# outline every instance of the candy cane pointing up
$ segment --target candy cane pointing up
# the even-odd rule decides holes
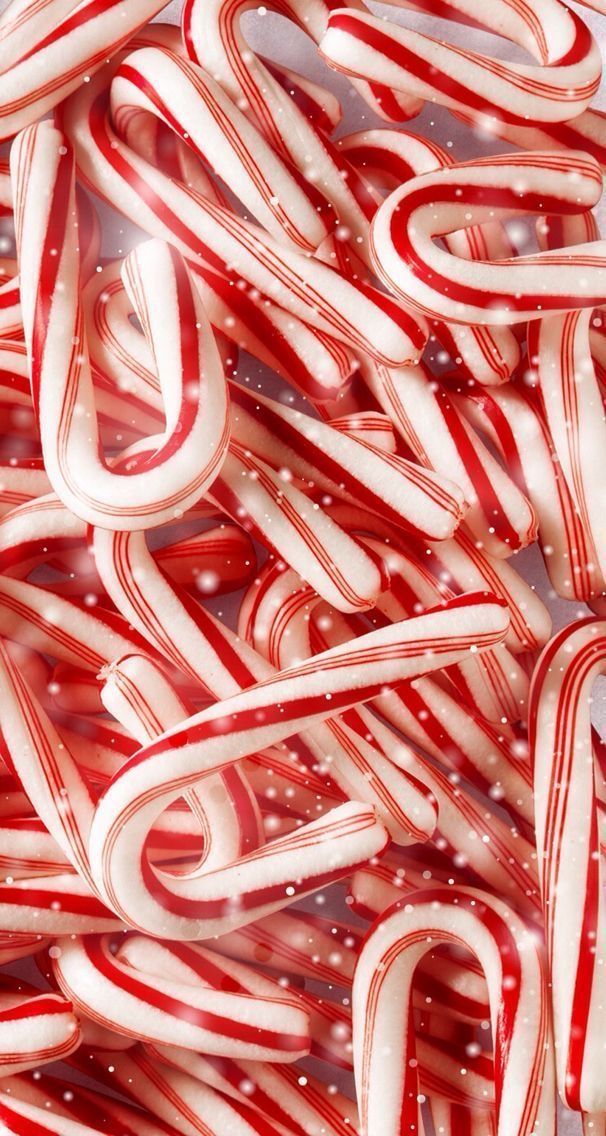
[[[28,348],[33,398],[40,424],[45,461],[50,480],[64,502],[87,522],[127,529],[158,525],[196,501],[215,477],[226,452],[228,438],[226,382],[212,333],[184,260],[173,250],[159,241],[140,246],[125,262],[125,281],[154,352],[166,408],[166,433],[143,441],[122,456],[116,471],[101,459],[94,443],[96,413],[79,297],[79,258],[73,219],[75,212],[73,157],[63,135],[45,122],[22,133],[12,151],[21,275],[21,298]],[[123,504],[127,487],[129,504]]]
[[[197,715],[144,749],[118,773],[98,805],[90,842],[94,876],[114,909],[124,913],[133,926],[181,939],[204,937],[242,925],[335,878],[339,878],[384,847],[386,833],[370,810],[352,802],[237,862],[229,870],[180,878],[156,874],[146,862],[144,851],[146,834],[157,815],[204,775],[296,733],[331,713],[373,697],[384,685],[449,665],[471,649],[491,646],[505,635],[508,619],[505,609],[489,597],[464,597],[439,610],[377,632],[281,673]],[[132,865],[142,865],[135,887]]]
[[[604,907],[590,717],[591,691],[594,682],[606,666],[606,624],[589,618],[569,625],[553,638],[540,657],[531,688],[530,734],[534,757],[537,849],[546,928],[546,941],[551,971],[558,1088],[568,1106],[590,1112],[606,1112],[606,1091],[596,1054],[603,1052],[606,991],[603,959],[606,948],[606,921]]]
[[[555,1130],[554,1084],[546,975],[539,951],[531,933],[503,902],[482,891],[455,887],[420,890],[387,910],[375,923],[363,946],[355,974],[353,990],[354,1060],[363,1129],[368,1136],[399,1136],[400,1132],[417,1130],[419,1123],[418,1085],[414,1033],[411,1020],[411,988],[416,966],[432,944],[445,943],[472,946],[485,972],[488,985],[495,1050],[496,1129],[499,1136],[525,1136],[530,1130],[542,1136],[552,1136]]]
[[[556,251],[548,251],[495,263],[486,260],[466,261],[433,244],[435,238],[501,217],[539,213],[576,214],[587,212],[599,201],[602,190],[602,174],[595,160],[582,153],[539,152],[478,159],[418,177],[392,193],[376,214],[371,231],[377,273],[396,294],[418,310],[454,323],[513,324],[538,318],[542,314],[599,306],[606,296],[606,242],[595,241]]]
[[[601,56],[591,33],[579,16],[556,0],[538,0],[529,11],[510,0],[498,0],[480,11],[474,0],[446,0],[440,6],[440,14],[455,21],[482,26],[523,47],[538,60],[538,65],[507,64],[502,61],[404,28],[371,15],[344,8],[332,12],[319,49],[331,66],[357,78],[382,82],[398,91],[473,114],[477,120],[497,118],[516,123],[566,121],[585,110],[600,84]],[[436,12],[431,0],[421,0],[414,8]]]

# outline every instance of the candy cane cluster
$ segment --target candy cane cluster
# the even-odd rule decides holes
[[[0,1128],[17,1136],[135,1136],[556,1136],[557,1099],[580,1115],[586,1136],[606,1132],[603,854],[606,849],[606,759],[593,683],[606,670],[606,534],[603,493],[606,428],[606,248],[595,218],[606,160],[605,116],[596,105],[602,58],[590,28],[606,13],[600,0],[591,17],[556,0],[413,0],[381,17],[364,1],[282,0],[265,8],[244,0],[183,0],[179,26],[155,21],[164,0],[13,0],[0,8],[0,406]],[[325,67],[325,86],[261,52],[268,23],[274,44],[285,29]],[[465,160],[432,136],[441,113],[469,134]],[[545,597],[573,602],[571,622],[554,636]],[[362,129],[340,130],[346,78]],[[519,553],[545,565],[545,588],[528,584]]]

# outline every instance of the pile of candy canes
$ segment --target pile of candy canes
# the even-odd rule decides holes
[[[606,116],[591,106],[601,77],[601,56],[581,11],[556,0],[396,0],[397,21],[378,17],[360,0],[276,0],[275,11],[310,38],[324,62],[347,77],[384,125],[344,136],[335,94],[252,51],[242,20],[252,0],[184,0],[181,27],[155,22],[165,0],[11,0],[0,20],[0,214],[3,237],[0,310],[0,1129],[18,1136],[430,1136],[551,1136],[558,1098],[582,1116],[587,1136],[606,1133],[606,928],[600,856],[606,845],[606,748],[591,723],[592,683],[606,667],[606,249],[594,217],[606,164]],[[498,155],[463,161],[408,126],[427,101],[493,141]],[[537,541],[555,594],[593,612],[553,636],[548,610],[516,568],[515,554]],[[419,12],[498,35],[519,63],[476,52],[417,30]],[[102,226],[112,216],[138,234],[122,260],[102,254]],[[285,397],[270,397],[249,380],[244,352],[274,372]],[[515,244],[511,219],[537,235],[528,249]],[[228,592],[238,624],[220,616]],[[337,895],[341,921],[323,913]],[[353,1068],[357,1103],[345,1092]]]

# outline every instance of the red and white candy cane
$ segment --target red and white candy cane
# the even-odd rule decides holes
[[[536,321],[529,327],[529,352],[531,365],[536,372],[548,424],[562,472],[579,513],[582,526],[596,550],[600,575],[606,576],[606,534],[601,496],[595,475],[606,446],[606,423],[603,400],[592,359],[589,334],[591,313],[586,310]]]
[[[597,552],[590,534],[585,529],[569,487],[558,466],[554,446],[538,392],[531,386],[521,382],[489,391],[485,388],[482,392],[462,388],[456,398],[457,404],[473,424],[485,430],[511,468],[517,471],[517,480],[532,502],[539,521],[538,538],[552,584],[558,595],[568,599],[580,599],[593,605],[605,591],[606,585],[598,564]]]
[[[554,637],[540,657],[531,688],[530,734],[534,761],[537,850],[546,928],[546,941],[551,973],[557,1074],[560,1094],[569,1106],[589,1112],[606,1111],[606,1092],[595,1057],[603,1047],[605,980],[600,960],[605,948],[605,921],[590,718],[591,692],[595,679],[604,671],[606,654],[606,626],[600,621],[587,619],[571,624]]]
[[[507,624],[506,610],[489,597],[466,597],[434,612],[378,632],[269,679],[201,713],[141,751],[116,776],[98,806],[89,844],[95,878],[114,910],[122,912],[133,926],[181,939],[220,933],[284,906],[296,895],[302,895],[344,875],[384,847],[386,834],[371,810],[351,802],[217,873],[195,873],[183,878],[155,873],[144,857],[145,838],[156,816],[206,774],[302,730],[332,713],[375,696],[382,686],[448,665],[471,649],[491,646],[503,637]],[[134,887],[133,864],[141,864],[141,873]]]
[[[0,1078],[54,1061],[64,1059],[79,1046],[81,1039],[79,1025],[70,1002],[51,991],[44,992],[16,979],[5,979],[0,986]]]
[[[127,55],[120,64],[111,84],[111,115],[117,134],[124,136],[129,118],[142,112],[156,116],[180,136],[197,156],[210,162],[216,173],[239,199],[246,210],[271,234],[289,247],[313,252],[327,235],[331,219],[327,204],[312,182],[306,182],[274,152],[261,134],[209,73],[167,49],[147,47]]]
[[[128,1052],[94,1053],[76,1057],[75,1066],[87,1075],[92,1075],[112,1094],[118,1092],[138,1107],[134,1118],[144,1117],[152,1119],[157,1126],[149,1136],[156,1136],[156,1132],[176,1136],[177,1130],[171,1126],[177,1123],[179,1136],[223,1136],[228,1132],[234,1136],[283,1136],[288,1131],[267,1116],[261,1117],[248,1105],[223,1094],[182,1070],[159,1061],[154,1048],[137,1046]],[[127,1128],[125,1136],[147,1135],[147,1128]],[[119,1131],[121,1136],[125,1129],[121,1124]]]
[[[601,59],[597,43],[580,17],[557,0],[537,0],[531,11],[520,7],[514,0],[498,0],[480,13],[474,0],[444,0],[438,13],[448,19],[492,31],[528,51],[537,62],[533,64],[511,64],[385,21],[376,16],[344,8],[331,12],[326,33],[320,44],[320,52],[331,66],[359,79],[379,81],[395,90],[472,115],[477,122],[496,118],[522,125],[532,122],[563,122],[586,110],[600,83]],[[435,14],[435,5],[429,0],[414,3],[414,9]]]
[[[230,337],[241,348],[262,361],[310,397],[321,401],[336,398],[353,370],[354,360],[353,353],[331,336],[310,327],[266,298],[258,304],[253,292],[230,286],[230,282],[216,272],[197,266],[197,286],[209,318],[216,332],[229,329]],[[131,305],[121,279],[119,260],[107,265],[90,280],[83,297],[89,348],[96,386],[108,398],[115,398],[115,387],[131,397],[122,401],[121,412],[130,424],[151,413],[151,400],[159,401],[155,371],[146,340],[131,324]]]
[[[220,1059],[202,1054],[193,1054],[182,1049],[145,1045],[146,1062],[154,1058],[183,1071],[236,1101],[253,1109],[262,1117],[283,1125],[286,1131],[297,1136],[316,1130],[330,1136],[354,1136],[358,1129],[357,1111],[354,1103],[338,1091],[335,1084],[329,1087],[302,1067]],[[131,1055],[135,1063],[139,1065],[139,1053]]]
[[[232,388],[232,436],[241,446],[245,445],[278,470],[288,470],[292,475],[318,487],[331,496],[352,502],[421,537],[440,540],[451,536],[465,512],[465,496],[454,479],[428,471],[362,439],[345,433],[300,411],[234,384]]]
[[[165,0],[87,0],[52,0],[43,4],[33,0],[14,0],[4,10],[0,24],[0,42],[2,46],[2,64],[0,78],[0,137],[7,139],[52,109],[111,57],[132,35],[165,7]]]
[[[339,149],[367,181],[394,189],[411,178],[454,164],[449,151],[428,140],[405,132],[386,129],[370,129],[356,132],[339,140]],[[520,349],[516,338],[510,328],[475,325],[446,324],[434,320],[433,327],[436,336],[467,376],[482,384],[492,385],[507,381],[520,360]],[[445,242],[450,252],[471,260],[498,259],[513,255],[513,248],[501,223],[490,223],[448,235]]]
[[[5,1132],[20,1136],[35,1134],[39,1136],[100,1136],[104,1132],[113,1131],[120,1132],[120,1136],[182,1136],[170,1125],[157,1119],[152,1113],[125,1104],[114,1096],[78,1086],[72,1081],[48,1076],[37,1071],[35,1075],[22,1074],[6,1079],[0,1086],[0,1120]],[[236,1136],[257,1136],[257,1134],[243,1128]]]
[[[90,437],[95,434],[95,403],[83,329],[78,277],[78,246],[72,219],[75,207],[73,158],[62,134],[44,122],[21,135],[12,152],[21,279],[21,294],[28,347],[33,398],[41,428],[45,465],[54,488],[75,513],[91,523],[126,529],[158,525],[197,500],[216,475],[224,458],[228,439],[226,383],[214,339],[190,274],[179,254],[159,241],[139,246],[125,262],[125,279],[140,319],[153,348],[166,406],[166,432],[155,439],[146,439],[120,456],[113,468],[101,458]],[[46,186],[47,211],[39,208],[41,185]],[[56,375],[62,377],[61,392],[56,388]],[[124,505],[124,493],[128,486],[129,504]]]
[[[431,888],[414,893],[387,911],[373,926],[362,948],[353,984],[354,1060],[362,1123],[367,1136],[391,1136],[419,1123],[418,1085],[414,1031],[411,1027],[411,988],[416,966],[428,950],[428,942],[472,946],[485,972],[488,985],[495,1052],[496,1129],[500,1136],[521,1136],[531,1129],[549,1136],[555,1131],[554,1077],[546,972],[533,935],[504,902],[480,890],[459,888]]]
[[[248,988],[237,982],[238,964],[231,964],[237,975],[226,990],[205,979],[205,967],[213,974],[213,958],[201,949],[187,948],[182,960],[179,952],[154,941],[140,938],[122,940],[116,954],[108,937],[85,936],[64,942],[52,966],[59,985],[91,1019],[119,1033],[196,1050],[255,1060],[293,1061],[309,1052],[307,1017],[303,1008],[286,992],[280,997],[275,985],[251,972]]]
[[[202,856],[198,855],[197,862],[199,868],[203,858],[206,869],[211,870],[232,862],[263,843],[259,810],[246,778],[236,766],[207,780],[204,794],[198,794],[193,788],[185,797],[198,824],[200,836],[203,840]],[[116,719],[126,726],[139,743],[144,745],[188,717],[192,711],[183,702],[157,664],[142,656],[130,655],[113,664],[104,672],[103,703]]]
[[[185,0],[182,18],[183,37],[189,54],[218,78],[235,102],[242,102],[278,152],[287,151],[299,169],[312,164],[325,181],[332,172],[321,142],[338,122],[339,109],[333,109],[330,102],[335,96],[322,97],[319,106],[310,96],[307,80],[271,63],[254,52],[244,36],[241,24],[242,18],[253,6],[249,0],[213,0],[208,6],[197,0]],[[317,43],[321,40],[334,5],[331,1],[282,0],[271,7],[281,16],[289,19]],[[362,82],[354,84],[372,109],[386,119],[397,122],[415,115],[420,108],[419,100],[396,92],[381,82],[370,83]],[[341,214],[348,200],[331,179],[330,196]],[[366,11],[366,6],[356,1],[350,6],[357,11]]]
[[[206,265],[223,278],[244,281],[248,296],[265,297],[321,332],[359,351],[363,350],[387,362],[404,363],[419,357],[427,337],[426,326],[379,290],[361,283],[351,283],[320,261],[285,247],[239,216],[162,173],[125,144],[114,131],[106,113],[105,75],[99,76],[64,104],[61,122],[76,151],[79,172],[88,184],[145,231],[173,243],[203,274]]]
[[[376,214],[371,233],[377,273],[395,294],[418,311],[448,321],[463,323],[515,324],[536,319],[539,315],[600,306],[606,294],[606,244],[594,241],[562,250],[546,251],[498,263],[465,260],[437,246],[434,239],[464,228],[509,216],[522,216],[534,213],[577,214],[586,212],[599,202],[602,190],[602,174],[595,160],[580,152],[539,152],[478,159],[415,178],[391,194]]]

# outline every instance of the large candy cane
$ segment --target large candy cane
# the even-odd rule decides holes
[[[178,938],[196,938],[244,924],[289,902],[291,898],[348,873],[356,864],[383,849],[385,832],[368,810],[352,803],[332,811],[325,817],[235,863],[229,870],[180,878],[157,875],[146,863],[143,849],[150,821],[202,776],[297,732],[333,712],[374,696],[383,685],[448,665],[471,648],[489,647],[504,636],[508,620],[504,609],[492,599],[466,598],[442,609],[378,632],[270,679],[203,712],[148,747],[118,773],[98,806],[90,843],[94,875],[114,909],[126,913],[131,924]],[[134,888],[133,863],[141,865],[141,874]]]
[[[0,77],[0,137],[7,138],[48,112],[81,84],[85,78],[102,66],[132,35],[165,6],[165,0],[107,0],[100,4],[94,0],[55,0],[42,4],[34,0],[15,0],[5,9],[0,22],[0,42],[2,46],[2,61]]]
[[[416,966],[428,949],[428,941],[473,946],[488,982],[495,1051],[496,1120],[498,1136],[521,1136],[531,1130],[550,1136],[555,1131],[554,1085],[546,976],[539,949],[527,928],[502,901],[475,889],[433,888],[414,893],[385,913],[372,928],[364,944],[356,970],[353,991],[355,1069],[364,1131],[370,1136],[390,1136],[417,1125],[419,1112],[414,1034],[410,1019],[411,986]]]
[[[599,240],[559,251],[548,251],[498,263],[462,260],[434,244],[434,238],[490,220],[531,213],[576,214],[590,210],[600,198],[603,182],[597,162],[582,153],[539,152],[479,159],[418,177],[390,195],[373,221],[372,239],[377,272],[395,293],[417,310],[454,323],[514,324],[537,318],[538,314],[591,307],[601,304],[606,294],[606,246]]]
[[[540,877],[546,925],[546,940],[551,971],[558,1086],[562,1097],[571,1107],[591,1112],[606,1111],[606,1093],[595,1057],[603,1045],[605,982],[601,960],[605,947],[605,926],[590,721],[590,693],[596,677],[603,672],[606,647],[606,629],[603,623],[589,619],[574,623],[556,635],[541,656],[532,683],[530,725],[534,759],[536,827]]]
[[[62,134],[44,123],[22,134],[12,152],[21,271],[21,292],[29,355],[33,397],[41,427],[45,464],[54,488],[74,512],[89,522],[121,528],[147,527],[159,524],[195,502],[214,479],[224,457],[227,443],[227,397],[224,375],[211,331],[190,276],[180,256],[159,241],[141,246],[126,260],[125,277],[138,313],[153,347],[166,405],[166,433],[154,440],[145,440],[122,456],[116,472],[103,461],[89,439],[95,418],[94,396],[83,334],[78,277],[78,252],[74,227],[73,162]],[[40,209],[40,193],[46,185],[47,211]],[[126,487],[129,492],[129,506],[123,505]]]
[[[556,0],[538,0],[531,11],[520,7],[512,0],[499,0],[480,12],[474,0],[446,0],[440,6],[440,16],[488,29],[523,47],[538,61],[538,65],[507,64],[502,61],[384,21],[377,17],[344,8],[331,13],[320,50],[330,65],[355,77],[380,82],[402,92],[472,114],[476,120],[496,118],[524,126],[528,122],[562,122],[584,111],[600,84],[601,62],[598,46],[581,18]],[[420,0],[413,8],[436,12],[431,0]]]

